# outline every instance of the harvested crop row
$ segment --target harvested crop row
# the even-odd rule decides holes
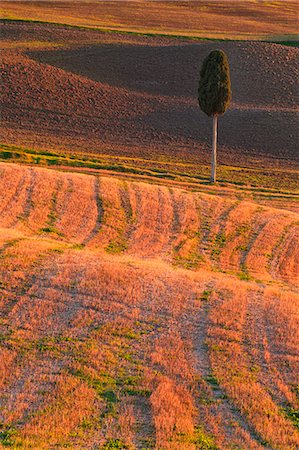
[[[67,248],[54,240],[49,242],[56,250],[40,261],[39,269],[34,272],[34,283],[25,283],[7,314],[2,357],[6,362],[2,376],[4,391],[1,413],[8,430],[15,429],[14,443],[29,447],[47,448],[48,443],[59,446],[66,442],[86,448],[107,443],[112,437],[129,446],[142,447],[144,440],[159,447],[193,450],[206,441],[223,449],[224,443],[246,444],[246,448],[260,448],[264,439],[279,447],[279,442],[294,446],[298,441],[290,419],[280,415],[281,399],[270,400],[266,390],[275,398],[277,390],[269,376],[261,381],[248,363],[269,373],[277,369],[281,382],[278,386],[283,395],[291,391],[295,378],[295,366],[289,370],[281,363],[278,345],[282,345],[290,366],[294,364],[293,347],[296,343],[296,313],[289,303],[294,294],[277,295],[276,290],[267,290],[265,307],[272,309],[273,301],[276,305],[267,322],[267,336],[278,336],[286,330],[293,335],[291,343],[284,345],[286,336],[263,349],[270,355],[265,363],[257,353],[254,363],[248,357],[261,342],[255,332],[259,318],[254,316],[254,328],[244,320],[250,299],[263,292],[252,283],[237,281],[231,276],[199,270],[195,272],[172,268],[157,260],[145,261],[128,256],[111,256],[84,249]],[[33,274],[31,265],[24,266],[24,262],[41,240],[24,238],[16,248],[14,265],[8,265],[9,276],[23,269],[25,281]],[[252,343],[245,340],[241,351],[242,340],[249,332],[252,338]],[[59,420],[60,404],[64,404],[63,421]],[[244,374],[251,380],[249,384],[239,381]],[[13,299],[13,293],[6,292],[6,303]],[[74,394],[75,408],[70,409],[70,399]],[[227,416],[236,424],[232,429],[228,424]],[[272,412],[269,418],[265,407],[269,404]],[[10,254],[5,254],[4,263],[10,261]],[[51,430],[47,425],[51,414]],[[233,365],[231,358],[239,355]],[[290,393],[287,399],[295,403]],[[261,392],[265,401],[261,402]]]
[[[0,178],[2,214],[0,221],[1,226],[10,227],[44,236],[48,235],[64,242],[79,244],[114,254],[125,252],[134,256],[151,257],[160,255],[164,259],[184,268],[195,269],[202,268],[236,273],[243,279],[253,278],[268,281],[274,280],[298,285],[298,215],[287,211],[264,207],[252,202],[236,201],[199,193],[190,193],[174,189],[142,183],[124,183],[114,178],[97,177],[78,174],[55,172],[43,169],[29,168],[16,165],[1,164],[2,173]]]
[[[210,324],[208,332],[208,341],[211,353],[211,363],[214,375],[217,380],[257,434],[261,442],[278,449],[295,448],[299,445],[299,438],[289,420],[288,412],[297,402],[294,393],[295,387],[294,378],[298,372],[298,356],[294,356],[292,344],[286,343],[285,333],[288,329],[293,336],[291,342],[298,341],[298,321],[294,310],[290,311],[290,298],[298,304],[299,296],[293,293],[283,297],[279,291],[265,294],[263,290],[249,291],[241,285],[232,289],[228,287],[226,293],[219,292],[215,299],[210,312]],[[285,383],[282,366],[277,367],[275,361],[280,359],[278,348],[267,340],[275,335],[281,335],[284,343],[283,358],[288,368],[288,382]],[[269,308],[271,300],[277,304],[273,312]],[[281,311],[282,317],[277,315],[277,308]],[[269,299],[265,305],[263,303],[265,298]],[[291,313],[289,317],[287,311]]]

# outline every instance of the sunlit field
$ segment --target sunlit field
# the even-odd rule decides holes
[[[63,2],[2,2],[0,109],[0,448],[49,450],[69,448],[79,450],[245,450],[254,449],[297,450],[299,446],[299,350],[299,246],[298,79],[299,69],[296,1],[283,1]],[[200,111],[197,98],[199,71],[203,60],[209,52],[220,48],[228,55],[233,97],[227,112],[219,120],[217,183],[210,183],[211,137],[212,119]]]
[[[272,39],[285,40],[296,36],[298,32],[297,2],[295,0],[265,1],[248,0],[244,1],[225,0],[197,1],[128,1],[117,0],[115,1],[88,2],[50,1],[35,2],[19,1],[7,1],[4,5],[3,17],[10,19],[20,19],[46,21],[85,27],[127,31],[132,32],[192,36],[208,38],[251,39]]]
[[[10,164],[1,164],[1,290],[2,388],[1,413],[3,422],[2,441],[23,448],[154,448],[185,449],[208,448],[296,448],[299,442],[296,430],[296,387],[298,371],[298,258],[299,215],[294,212],[261,206],[254,202],[242,201],[179,189],[111,178],[59,172]]]

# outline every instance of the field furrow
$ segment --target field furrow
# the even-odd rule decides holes
[[[298,85],[299,68],[296,1],[179,1],[8,1],[3,2],[0,39],[0,115],[0,448],[27,450],[115,450],[299,450],[299,318]],[[214,116],[220,117],[217,123],[217,178],[211,182],[211,151],[214,146]],[[199,79],[208,79],[205,95],[198,94]],[[229,71],[218,61],[220,48],[227,57]],[[223,98],[231,88],[232,98]]]
[[[0,225],[15,227],[26,232],[39,233],[44,236],[48,235],[62,241],[104,250],[112,254],[127,252],[135,256],[150,257],[159,256],[177,266],[192,269],[203,267],[210,270],[234,273],[242,279],[254,278],[263,281],[274,281],[298,285],[298,215],[289,211],[260,206],[255,202],[225,200],[221,197],[182,191],[178,189],[135,182],[126,184],[119,179],[49,171],[44,169],[15,167],[15,182],[2,191],[2,202],[4,206],[0,219]],[[1,183],[5,184],[7,178],[11,175],[13,166],[4,164],[2,170]],[[47,181],[47,189],[44,189],[45,176]]]
[[[298,295],[295,291],[297,223],[296,214],[247,202],[167,187],[118,179],[2,164],[0,182],[4,186],[9,176],[14,182],[1,192],[4,215],[0,216],[1,234],[0,264],[1,332],[1,382],[3,393],[0,412],[6,438],[25,449],[61,447],[67,443],[75,448],[95,448],[117,442],[129,448],[145,448],[195,450],[202,447],[228,449],[232,447],[292,449],[299,445],[294,416],[298,403],[295,390],[298,371]],[[294,255],[288,271],[284,264],[289,253]],[[14,220],[8,220],[8,211]]]

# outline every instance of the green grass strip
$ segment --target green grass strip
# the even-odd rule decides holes
[[[299,35],[297,40],[282,40],[282,41],[259,38],[254,38],[254,36],[248,36],[248,39],[238,38],[233,39],[227,38],[213,38],[202,36],[184,35],[168,33],[134,31],[117,29],[98,27],[94,27],[86,25],[77,25],[51,21],[46,21],[31,19],[9,18],[2,18],[0,22],[4,23],[7,22],[20,22],[41,24],[45,24],[78,29],[85,30],[89,30],[96,31],[104,33],[108,33],[121,34],[145,37],[159,37],[173,39],[197,41],[227,42],[246,42],[251,40],[256,41],[272,43],[288,46],[292,46],[297,47],[299,46]]]

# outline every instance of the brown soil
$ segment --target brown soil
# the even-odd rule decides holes
[[[199,68],[205,55],[215,48],[222,47],[228,54],[232,78],[233,102],[228,112],[219,120],[219,163],[238,165],[259,164],[282,164],[287,161],[297,161],[298,119],[296,107],[296,81],[299,72],[298,49],[275,44],[256,42],[189,42],[160,38],[107,34],[95,31],[79,30],[49,25],[22,23],[7,23],[2,25],[4,42],[19,42],[24,41],[59,43],[63,47],[59,49],[33,51],[3,50],[1,63],[3,92],[1,96],[2,107],[2,142],[15,143],[40,148],[57,148],[96,153],[101,152],[139,156],[155,155],[157,159],[175,156],[183,160],[210,161],[210,146],[211,120],[199,111],[196,95]]]

